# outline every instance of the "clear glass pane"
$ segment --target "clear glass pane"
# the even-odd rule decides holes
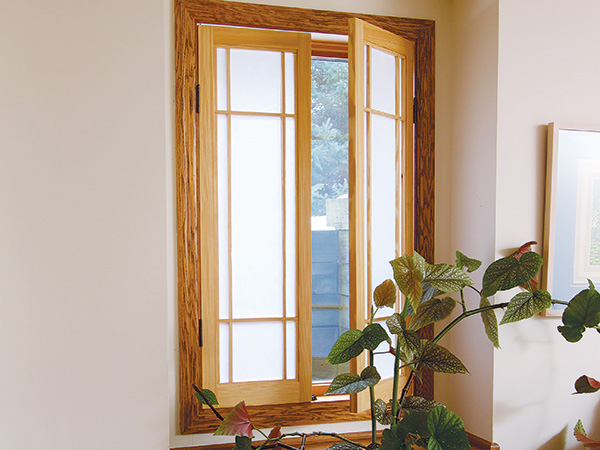
[[[229,349],[229,326],[226,322],[219,325],[219,353],[220,363],[219,367],[220,377],[220,382],[225,383],[229,382],[229,364],[230,360]]]
[[[293,114],[295,111],[295,54],[287,52],[285,55],[285,114]]]
[[[243,322],[233,324],[233,382],[242,382],[276,380],[283,380],[283,375],[284,350],[283,345],[284,341],[283,322]]]
[[[223,115],[218,115],[217,119],[218,165],[218,233],[219,239],[218,243],[219,251],[219,318],[224,319],[229,318],[229,251],[229,217],[228,206],[229,202],[228,193],[228,157],[227,134],[227,116]]]
[[[283,317],[283,234],[282,149],[281,118],[264,117],[234,116],[232,120],[231,154],[231,241],[233,318]]]
[[[292,321],[286,321],[286,379],[296,379],[296,323]]]
[[[295,317],[296,313],[296,248],[297,244],[296,225],[296,180],[295,175],[296,167],[295,160],[296,156],[295,129],[295,118],[286,118],[285,157],[285,187],[286,209],[285,217],[286,239],[286,317]]]
[[[312,241],[312,337],[313,381],[326,381],[350,370],[348,364],[338,365],[323,364],[337,338],[349,328],[349,254],[348,237],[348,64],[345,60],[322,58],[312,58],[312,134],[311,138],[312,154],[312,215],[311,219]]]
[[[396,114],[396,60],[395,56],[375,48],[371,48],[371,108],[392,114]]]
[[[282,113],[282,56],[281,52],[241,49],[230,49],[231,82],[231,107],[233,111],[245,111]]]
[[[391,278],[392,273],[389,261],[395,258],[397,222],[397,201],[396,192],[397,188],[396,169],[397,165],[396,158],[396,121],[390,118],[374,115],[372,117],[372,136],[373,148],[371,158],[372,163],[371,194],[372,207],[371,212],[371,224],[372,228],[371,241],[372,283],[374,288],[386,279]]]
[[[217,78],[216,76],[217,84],[217,110],[227,110],[227,50],[224,48],[217,48]]]

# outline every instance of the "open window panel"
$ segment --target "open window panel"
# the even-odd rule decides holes
[[[370,322],[373,289],[391,276],[390,261],[413,248],[413,114],[412,103],[414,96],[414,43],[358,19],[350,19],[349,64],[351,68],[349,79],[350,154],[350,244],[352,264],[350,274],[350,297],[355,306],[351,310],[351,328],[362,329]],[[368,365],[375,365],[382,379],[375,387],[376,398],[391,399],[394,365],[394,356],[388,352],[389,346],[385,341],[375,352],[374,361],[366,361],[365,353],[351,362],[352,372],[359,373]],[[352,396],[352,412],[367,410],[370,406],[368,390]],[[394,312],[385,307],[381,315],[375,316],[375,322],[383,322]],[[399,300],[396,305],[397,312],[401,306]]]
[[[311,100],[311,34],[201,25],[198,29],[199,54],[200,120],[207,127],[200,132],[200,172],[201,248],[202,386],[215,392],[221,406],[230,408],[243,399],[249,406],[308,402],[323,383],[312,355],[312,315],[324,316],[327,311],[315,299],[316,288],[311,291],[312,254],[324,254],[330,242],[312,244],[317,216],[311,215],[311,147],[310,112]],[[346,290],[347,327],[361,329],[368,325],[373,288],[392,275],[389,262],[412,244],[412,114],[414,50],[411,42],[356,19],[351,21],[348,62],[349,146],[346,142],[350,170],[345,179],[346,191],[326,201],[328,228],[335,230],[336,271],[349,273],[348,286],[336,286],[339,312],[344,312],[344,302],[339,300]],[[394,359],[384,342],[372,362],[383,375],[377,389],[383,398],[390,398]],[[355,413],[369,408],[368,398],[359,394],[352,401]],[[341,45],[320,43],[317,47],[339,59]],[[359,373],[366,365],[364,355],[351,363],[350,369]],[[382,323],[393,311],[375,318]],[[344,319],[334,325],[342,332]],[[331,127],[331,116],[323,126]],[[329,349],[338,336],[328,342]]]

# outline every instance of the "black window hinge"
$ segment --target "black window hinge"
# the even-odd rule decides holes
[[[196,85],[196,112],[199,113],[200,113],[200,84]]]
[[[202,324],[202,319],[199,319],[199,335],[198,339],[199,347],[203,347],[203,341]]]
[[[413,123],[416,124],[417,122],[417,118],[418,104],[417,99],[415,96],[413,99]]]

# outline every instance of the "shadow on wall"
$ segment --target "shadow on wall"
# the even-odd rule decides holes
[[[568,426],[565,426],[561,431],[554,436],[544,444],[537,449],[539,450],[565,450],[566,442],[566,438],[568,430]]]
[[[566,426],[558,433],[537,449],[538,450],[580,450],[584,447],[578,443],[572,445],[567,448],[566,445],[567,435],[572,434],[573,432],[573,427],[570,425]],[[600,439],[600,400],[595,409],[594,418],[588,425],[584,424],[589,437],[596,439]]]

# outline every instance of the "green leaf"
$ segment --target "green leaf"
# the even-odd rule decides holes
[[[464,429],[464,425],[462,419],[457,415],[441,405],[431,411],[427,419],[427,426],[431,436],[428,443],[428,450],[471,450],[468,438]]]
[[[509,303],[506,311],[499,325],[515,322],[529,318],[539,313],[552,305],[551,295],[547,291],[539,289],[532,293],[528,291],[520,293],[514,296]]]
[[[361,354],[364,349],[363,345],[360,341],[363,333],[359,330],[348,330],[339,337],[332,348],[326,361],[331,364],[339,364],[344,363]]]
[[[415,310],[417,309],[422,295],[422,283],[424,278],[426,263],[424,259],[415,251],[413,257],[405,255],[389,262],[393,267],[394,278],[399,289],[406,297]]]
[[[391,339],[383,327],[378,323],[373,323],[365,328],[363,331],[357,330],[349,330],[340,336],[332,348],[326,361],[331,364],[339,364],[344,363],[361,354],[363,350],[367,349],[373,351],[384,341],[391,343]]]
[[[235,406],[226,416],[214,433],[214,435],[241,436],[253,437],[252,429],[253,429],[246,407],[245,402],[242,401]]]
[[[542,265],[543,261],[542,257],[538,254],[534,252],[529,252],[524,254],[518,259],[513,256],[502,258],[492,263],[487,269],[483,278],[483,287],[482,294],[488,298],[497,292],[511,289],[525,283],[535,277]]]
[[[200,390],[204,396],[204,397],[197,392],[195,392],[195,396],[201,404],[219,405],[216,396],[211,390],[207,389],[200,389]]]
[[[466,268],[468,273],[475,271],[481,266],[482,262],[478,260],[469,258],[465,255],[459,251],[456,251],[456,266],[459,268]]]
[[[374,404],[373,407],[374,414],[377,421],[378,422],[383,425],[391,425],[393,421],[393,418],[391,414],[388,410],[388,405],[381,399],[377,399]]]
[[[391,317],[387,319],[386,323],[391,333],[396,334],[400,348],[403,352],[405,356],[401,356],[403,361],[410,361],[414,356],[420,352],[421,346],[421,339],[416,331],[406,329],[406,322],[403,316],[395,312]]]
[[[473,284],[473,282],[469,276],[462,270],[455,266],[447,264],[434,264],[436,265],[427,264],[426,269],[425,276],[423,281],[435,288],[446,293],[453,292],[457,292],[461,290],[465,287]]]
[[[576,380],[575,385],[576,394],[587,393],[594,393],[600,391],[600,381],[594,379],[585,375],[584,375]]]
[[[411,396],[406,398],[401,408],[406,411],[417,411],[429,413],[431,410],[440,405],[439,403],[433,400],[429,400],[422,397],[416,396]]]
[[[361,372],[360,377],[358,374],[350,373],[343,374],[336,376],[330,385],[325,395],[355,394],[369,387],[377,384],[380,380],[380,376],[374,366],[368,366]]]
[[[383,327],[378,323],[374,323],[367,326],[363,331],[361,336],[360,341],[364,347],[369,350],[374,351],[382,342],[386,341],[391,344],[391,340],[389,336]]]
[[[430,433],[428,429],[427,422],[428,413],[424,412],[418,412],[410,411],[405,414],[402,419],[389,429],[384,429],[382,442],[379,450],[394,450],[410,448],[405,446],[407,438],[410,439],[410,436],[414,436],[418,439],[424,440],[429,438]],[[411,442],[416,442],[413,438]]]
[[[389,331],[393,334],[398,334],[402,332],[402,331],[406,329],[406,320],[401,314],[395,313],[386,320]]]
[[[494,310],[488,310],[481,313],[481,317],[483,322],[486,335],[496,348],[500,348],[499,342],[498,323],[497,317]],[[482,296],[480,302],[480,308],[491,306],[491,304],[486,297]]]
[[[449,297],[446,297],[442,299],[434,298],[421,304],[410,322],[409,329],[415,331],[431,323],[437,322],[446,318],[451,314],[456,304],[455,300]]]
[[[248,437],[244,436],[236,436],[235,439],[235,447],[231,450],[252,450],[252,448],[251,444],[252,440]]]
[[[374,293],[374,302],[377,307],[393,307],[397,299],[397,290],[395,285],[392,280],[388,279],[375,288]]]
[[[327,450],[363,450],[359,446],[352,444],[344,442],[340,442],[342,443],[336,443],[326,449]]]
[[[579,292],[569,303],[563,313],[562,320],[564,326],[559,326],[558,328],[561,334],[570,342],[576,342],[581,339],[586,328],[592,328],[598,326],[600,322],[600,295],[595,289],[594,285],[590,281],[590,288]]]
[[[417,362],[424,367],[437,372],[450,373],[469,373],[467,369],[460,360],[445,348],[427,340],[423,340],[421,352],[418,357]]]

